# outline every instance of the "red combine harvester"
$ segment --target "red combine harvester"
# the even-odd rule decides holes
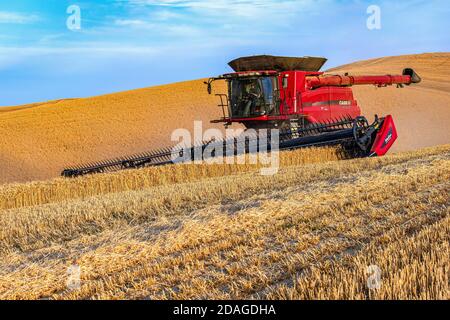
[[[207,85],[210,94],[212,82],[225,79],[228,83],[228,95],[219,94],[223,111],[223,118],[212,122],[218,123],[222,122],[227,126],[233,123],[241,123],[247,128],[259,129],[264,128],[278,128],[283,132],[291,132],[290,137],[306,136],[311,131],[322,133],[338,132],[344,126],[352,125],[355,130],[354,144],[362,150],[354,150],[361,155],[372,156],[376,155],[381,156],[386,154],[397,138],[396,128],[392,116],[374,120],[374,124],[369,126],[366,119],[361,116],[361,110],[354,98],[351,85],[374,85],[382,88],[391,85],[403,86],[421,82],[420,77],[410,68],[405,69],[401,75],[365,76],[335,75],[326,75],[319,71],[327,60],[325,58],[311,57],[295,58],[267,56],[255,56],[236,59],[229,64],[236,72],[209,79]],[[329,137],[323,136],[314,144],[329,144],[336,136],[330,134]]]
[[[212,83],[221,80],[228,81],[228,94],[218,94],[223,112],[223,118],[211,122],[222,123],[226,126],[236,123],[242,124],[248,129],[255,129],[256,136],[241,141],[238,137],[223,141],[207,141],[195,146],[189,146],[181,148],[169,148],[118,159],[65,169],[61,174],[66,177],[72,177],[118,170],[176,163],[193,160],[204,160],[211,157],[237,155],[245,153],[274,150],[271,144],[272,139],[266,139],[266,149],[254,148],[251,139],[260,140],[262,135],[257,134],[263,129],[278,129],[279,140],[276,150],[290,150],[313,146],[340,145],[346,154],[351,157],[385,156],[398,137],[393,119],[391,115],[381,118],[375,117],[375,121],[371,124],[361,115],[361,111],[353,95],[351,87],[355,85],[374,85],[380,87],[395,85],[399,87],[421,82],[421,78],[410,68],[404,69],[402,75],[363,76],[339,75],[328,75],[319,71],[327,60],[323,58],[311,57],[296,58],[268,56],[254,56],[236,59],[228,64],[236,71],[206,81],[208,92],[212,94]],[[208,150],[215,152],[204,152]]]

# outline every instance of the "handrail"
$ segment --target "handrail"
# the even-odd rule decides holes
[[[228,95],[226,94],[215,94],[216,97],[217,95],[220,99],[220,104],[218,106],[222,108],[223,116],[225,118],[227,118],[225,110],[225,106],[227,109],[229,113],[230,109],[229,111]],[[225,104],[223,99],[224,99],[225,97],[226,104]]]

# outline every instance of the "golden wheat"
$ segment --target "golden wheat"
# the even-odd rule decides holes
[[[202,298],[337,299],[448,299],[448,274],[450,146],[441,147],[376,159],[366,159],[285,167],[277,175],[269,177],[253,172],[174,185],[160,185],[144,190],[98,196],[86,199],[0,211],[1,234],[0,239],[0,297],[8,299],[119,299],[197,299]],[[381,288],[375,291],[368,290],[366,270],[369,265],[377,265],[383,272]],[[81,267],[81,288],[72,290],[67,288],[67,270],[73,264]]]
[[[243,164],[218,164],[212,165],[204,164],[182,165],[174,165],[162,167],[153,167],[142,170],[132,170],[109,174],[90,176],[74,179],[65,179],[61,178],[47,181],[24,184],[13,184],[0,186],[0,209],[9,209],[55,202],[77,198],[84,198],[97,195],[133,190],[138,190],[155,186],[194,181],[202,179],[230,175],[259,170],[264,165],[258,164],[254,165],[247,161]],[[335,148],[314,148],[280,153],[280,163],[281,167],[314,163],[333,161],[341,158],[339,150]]]
[[[45,180],[57,177],[64,167],[76,164],[94,162],[117,157],[130,155],[172,145],[171,134],[177,128],[193,129],[194,120],[202,121],[205,128],[223,129],[222,124],[210,124],[210,121],[221,116],[221,111],[217,106],[217,98],[213,95],[208,95],[202,80],[190,81],[140,89],[93,97],[78,99],[68,99],[31,104],[10,112],[0,112],[0,158],[2,165],[0,169],[0,183],[17,182],[26,182],[36,180]],[[221,85],[214,88],[216,93],[224,92]]]
[[[223,129],[222,124],[210,124],[211,120],[222,117],[222,110],[216,106],[218,102],[217,97],[207,94],[203,79],[82,99],[68,99],[39,103],[0,110],[0,183],[24,182],[54,178],[67,166],[124,156],[171,145],[170,137],[173,130],[180,128],[192,130],[194,120],[202,120],[205,128]],[[400,90],[393,88],[377,88],[369,86],[357,86],[353,89],[363,113],[371,121],[374,114],[384,115],[392,114],[397,124],[399,138],[392,151],[402,151],[448,143],[450,139],[448,108],[450,104],[450,74],[449,53],[432,53],[410,56],[388,57],[374,61],[364,61],[345,66],[332,71],[371,74],[398,73],[406,66],[413,68],[423,77],[423,83]],[[214,86],[214,93],[226,93],[225,83],[218,82]]]

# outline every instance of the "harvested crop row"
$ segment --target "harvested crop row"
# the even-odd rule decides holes
[[[175,186],[161,186],[142,191],[131,192],[110,195],[88,199],[84,201],[70,201],[59,204],[52,204],[29,208],[0,211],[0,224],[5,227],[0,230],[0,253],[16,248],[23,250],[37,249],[50,243],[69,240],[81,235],[91,235],[108,229],[117,224],[135,222],[153,222],[157,217],[164,216],[174,217],[179,214],[186,214],[199,209],[229,201],[237,201],[256,194],[263,196],[278,190],[282,192],[288,187],[307,185],[335,179],[353,175],[361,172],[361,175],[368,174],[372,171],[388,170],[389,166],[396,168],[403,163],[422,161],[421,157],[429,155],[428,160],[441,158],[445,147],[421,151],[408,155],[397,155],[386,158],[369,159],[327,163],[295,167],[281,170],[279,174],[272,176],[261,176],[255,173],[249,173],[245,175],[225,177]]]
[[[157,244],[150,246],[134,246],[141,252],[135,252],[134,258],[128,261],[112,257],[102,257],[101,262],[106,258],[116,266],[127,267],[120,271],[110,272],[105,276],[91,278],[86,274],[86,281],[90,284],[68,298],[99,297],[169,299],[226,298],[246,298],[273,283],[289,280],[295,272],[330,256],[338,255],[375,236],[381,236],[384,232],[417,216],[425,215],[428,208],[420,209],[421,202],[444,204],[446,199],[439,188],[430,194],[428,190],[431,185],[443,182],[442,178],[428,180],[423,169],[414,178],[414,171],[382,191],[372,192],[385,182],[386,177],[373,177],[373,189],[368,191],[374,197],[369,201],[363,201],[367,194],[361,192],[369,180],[363,179],[353,186],[346,186],[318,196],[326,198],[319,202],[297,204],[302,198],[293,197],[294,203],[287,202],[265,203],[260,207],[241,211],[235,218],[215,212],[209,213],[213,217],[208,223],[193,221],[173,234],[173,241],[168,240],[177,251],[171,252],[156,250],[157,255],[153,255]],[[398,214],[404,207],[403,196],[414,192],[417,197],[406,210],[409,214]],[[427,219],[419,219],[420,226],[442,218],[442,212]],[[371,209],[376,203],[390,203],[381,213]],[[420,188],[412,187],[401,193],[398,189],[422,180]],[[95,265],[98,270],[96,255],[83,263]],[[311,237],[310,241],[294,241],[306,235]],[[163,249],[168,244],[158,243]],[[142,261],[155,261],[143,265]],[[439,172],[432,170],[433,177]],[[373,219],[374,214],[380,215]],[[352,204],[347,200],[352,198]]]
[[[370,245],[355,256],[347,256],[338,261],[328,261],[314,266],[305,274],[296,276],[291,287],[283,285],[271,288],[265,298],[270,299],[389,299],[439,299],[446,300],[450,299],[448,288],[449,281],[450,241],[450,220],[447,209],[446,218],[433,225],[425,227],[418,233],[410,232],[420,230],[419,221],[413,220],[407,224],[407,228],[397,228],[373,241]],[[368,273],[367,266],[376,266],[381,272],[378,287],[372,290],[367,289]]]
[[[191,184],[159,187],[152,190],[119,194],[90,200],[102,213],[85,220],[84,212],[90,212],[90,203],[71,202],[5,211],[1,215],[8,229],[18,228],[12,233],[5,232],[1,266],[0,297],[7,298],[216,298],[289,297],[286,290],[295,288],[292,280],[317,265],[327,265],[327,261],[340,260],[361,253],[377,243],[388,245],[396,239],[392,234],[403,233],[412,238],[428,225],[441,225],[448,214],[449,170],[449,152],[424,151],[380,159],[357,160],[283,169],[280,174],[273,177],[261,177],[254,174],[205,180]],[[411,288],[396,287],[384,297],[412,296],[412,289],[423,291],[423,296],[442,297],[442,273],[437,262],[438,285],[428,291],[411,281]],[[73,264],[81,266],[83,280],[81,290],[67,291],[67,268]],[[347,291],[342,298],[371,298],[364,291]],[[34,221],[40,227],[27,234],[16,233],[27,223],[30,227]],[[170,201],[175,188],[180,198]],[[162,190],[162,194],[154,199],[145,201]],[[397,250],[402,247],[402,238],[398,238]],[[318,285],[312,276],[310,286]],[[183,200],[191,205],[183,209]],[[355,286],[362,289],[360,281]]]
[[[195,181],[203,179],[257,171],[265,165],[259,164],[235,164],[213,165],[204,164],[188,165],[174,165],[162,167],[155,167],[139,170],[132,170],[102,175],[90,176],[74,179],[56,179],[49,181],[20,184],[15,184],[0,186],[0,209],[10,209],[44,204],[79,198],[85,198],[104,194],[143,189],[155,186]],[[281,167],[333,161],[341,159],[339,151],[335,148],[313,148],[280,153],[280,163]]]
[[[93,196],[135,190],[140,190],[156,186],[197,181],[203,179],[253,172],[261,168],[261,165],[241,165],[237,164],[231,165],[179,165],[126,171],[110,174],[91,176],[75,179],[57,179],[46,182],[37,182],[25,184],[16,184],[0,186],[0,209],[11,209],[57,202],[73,199],[85,199]],[[317,164],[337,160],[341,158],[338,151],[333,148],[316,148],[298,150],[291,152],[282,152],[280,156],[281,168],[307,164]],[[450,145],[425,149],[419,152],[394,155],[387,159],[377,159],[376,164],[381,165],[391,163],[395,161],[403,161],[409,158],[441,153],[450,150]]]

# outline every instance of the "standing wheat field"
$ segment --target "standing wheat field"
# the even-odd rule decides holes
[[[255,168],[240,171],[238,175],[227,172],[194,172],[184,184],[178,180],[146,184],[141,189],[122,187],[95,195],[78,193],[75,197],[67,196],[67,184],[85,190],[87,180],[94,184],[105,179],[117,179],[122,186],[139,175],[151,175],[151,169],[123,172],[116,174],[83,178],[67,182],[49,182],[55,193],[62,192],[61,197],[8,206],[0,211],[0,298],[7,299],[449,299],[449,240],[450,146],[446,145],[382,158],[306,163],[286,163],[275,176],[261,176]],[[369,266],[377,266],[381,272],[381,282],[376,289],[368,287]],[[68,286],[68,271],[75,267],[80,271],[80,285],[75,288]],[[40,184],[13,185],[31,195],[33,188],[42,188]],[[187,168],[160,168],[172,171],[171,179]]]

